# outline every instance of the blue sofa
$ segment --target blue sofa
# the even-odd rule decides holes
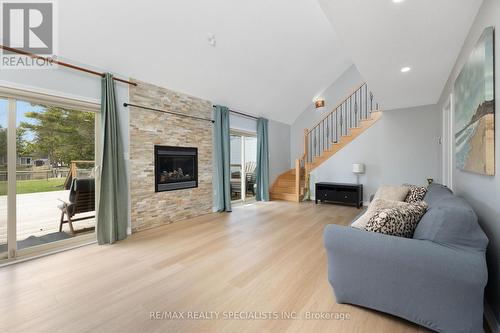
[[[476,215],[468,203],[455,195],[446,187],[438,184],[434,184],[429,187],[424,200],[429,206],[427,211],[419,223],[413,238],[404,238],[366,231],[347,226],[327,225],[324,232],[324,240],[328,256],[328,279],[333,288],[337,302],[354,304],[388,313],[408,320],[438,332],[469,333],[483,332],[483,303],[484,289],[487,282],[487,269],[485,255],[488,239],[478,224]]]

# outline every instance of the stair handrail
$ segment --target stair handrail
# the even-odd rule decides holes
[[[351,91],[348,95],[345,95],[344,99],[339,103],[330,111],[324,115],[323,116],[320,120],[315,123],[311,128],[311,130],[316,127],[330,115],[335,112],[336,112],[339,107],[343,104],[351,97],[362,87],[367,84],[365,83],[367,82],[362,82],[362,83],[358,85],[353,89]]]
[[[330,149],[334,143],[337,143],[342,136],[348,135],[350,130],[358,126],[361,120],[370,119],[372,111],[378,111],[379,105],[374,99],[373,93],[369,90],[365,81],[354,88],[350,94],[346,97],[329,112],[322,116],[320,120],[310,129],[304,129],[304,152],[306,164],[312,162],[317,156],[321,156],[325,150]]]

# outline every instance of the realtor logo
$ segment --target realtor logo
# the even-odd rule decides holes
[[[4,68],[31,68],[53,66],[50,62],[52,56],[55,52],[55,20],[54,9],[55,5],[52,0],[44,0],[40,1],[34,0],[27,2],[16,0],[7,0],[1,1],[2,17],[2,45],[33,54],[42,56],[50,60],[37,59],[26,56],[20,55],[8,50],[3,49],[1,67]]]

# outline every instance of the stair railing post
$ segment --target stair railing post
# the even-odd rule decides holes
[[[355,94],[354,112],[354,127],[358,127],[358,108],[357,91]]]
[[[304,172],[304,176],[306,180],[304,198],[307,200],[309,188],[308,180],[310,176],[309,172],[323,162],[328,156],[322,158],[317,161],[318,158],[325,155],[325,151],[333,149],[334,145],[339,143],[343,136],[348,136],[352,128],[359,127],[361,121],[371,119],[372,112],[378,111],[380,107],[373,94],[369,89],[367,84],[364,82],[355,89],[329,112],[325,114],[309,129],[304,129],[304,156],[299,160],[303,163]]]
[[[295,164],[295,193],[296,201],[299,202],[300,200],[300,169],[301,161],[300,159],[296,159]]]
[[[308,149],[309,145],[308,142],[308,138],[309,132],[307,128],[305,129],[304,130],[304,159],[306,163],[308,160],[309,153]]]
[[[370,102],[369,115],[371,118],[371,113],[373,110],[373,94],[374,93],[370,92]]]

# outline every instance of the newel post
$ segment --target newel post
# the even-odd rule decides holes
[[[301,166],[301,159],[296,159],[295,164],[295,186],[296,202],[299,202],[300,200],[300,184]]]
[[[306,129],[304,129],[304,163],[306,164],[308,161],[309,152],[308,151],[308,139],[309,131],[306,127]]]
[[[305,198],[306,200],[310,200],[309,178],[309,136],[310,132],[308,128],[304,129],[304,159],[303,157],[304,163],[304,188],[305,186],[304,192]]]

